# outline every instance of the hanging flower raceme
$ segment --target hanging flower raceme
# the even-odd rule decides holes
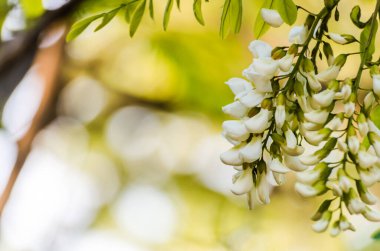
[[[297,171],[296,191],[304,197],[327,196],[313,217],[314,223],[311,227],[317,232],[323,232],[330,228],[330,233],[333,237],[346,230],[355,230],[349,219],[349,214],[360,214],[369,221],[380,221],[380,214],[371,207],[378,201],[368,188],[380,180],[380,130],[374,122],[373,113],[377,106],[380,95],[380,79],[379,62],[369,62],[368,48],[362,53],[360,66],[356,77],[343,79],[339,78],[349,56],[357,53],[342,54],[335,57],[331,46],[328,41],[343,45],[354,42],[363,42],[348,34],[342,35],[327,31],[327,24],[331,16],[328,12],[337,7],[338,1],[325,1],[326,6],[318,15],[309,15],[304,24],[291,28],[289,34],[290,46],[273,47],[263,41],[255,40],[248,47],[254,57],[251,65],[243,71],[243,78],[233,78],[226,82],[235,96],[234,102],[223,107],[223,111],[234,118],[223,123],[223,136],[234,145],[220,157],[222,161],[238,170],[233,179],[232,192],[239,195],[247,195],[250,208],[256,202],[266,204],[270,202],[269,194],[271,187],[283,184],[287,173]],[[284,21],[276,10],[262,9],[261,15],[265,22],[274,27],[280,26]],[[360,87],[361,77],[369,67],[374,87],[369,90]],[[317,61],[324,61],[322,56],[318,59],[319,46],[323,47],[327,67],[319,69]],[[359,103],[358,93],[360,89],[367,92],[363,101]],[[313,147],[314,151],[304,153],[305,147]],[[378,11],[370,19],[377,19]]]

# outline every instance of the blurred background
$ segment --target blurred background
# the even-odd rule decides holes
[[[274,188],[270,204],[248,210],[245,198],[233,195],[229,190],[234,168],[221,164],[219,154],[231,146],[220,135],[220,124],[226,118],[221,111],[222,106],[232,101],[233,97],[224,82],[232,77],[238,77],[253,59],[246,46],[253,40],[252,27],[259,8],[263,1],[245,1],[242,31],[223,40],[219,38],[218,32],[222,1],[215,0],[203,5],[206,26],[199,25],[192,14],[192,1],[182,1],[181,11],[173,9],[168,31],[162,31],[161,21],[165,4],[158,1],[155,6],[155,22],[145,16],[135,36],[130,39],[127,25],[121,15],[100,31],[92,32],[98,23],[92,24],[75,40],[66,45],[64,38],[69,23],[65,21],[53,22],[41,35],[30,67],[24,67],[26,72],[18,81],[12,80],[13,88],[0,84],[3,108],[0,135],[0,193],[10,193],[1,214],[0,227],[0,251],[7,251],[238,251],[261,251],[284,250],[299,251],[328,250],[380,250],[380,246],[369,237],[380,225],[367,222],[361,217],[351,218],[358,231],[344,233],[336,238],[312,232],[310,219],[318,205],[318,201],[301,198],[293,189],[295,177],[290,174],[284,186]],[[14,6],[4,17],[1,33],[3,41],[0,51],[15,43],[23,31],[29,31],[44,12],[58,10],[67,0],[8,0]],[[361,4],[364,18],[369,16],[375,0],[343,1],[339,7],[341,19],[330,27],[337,33],[360,33],[349,22],[349,12],[354,4]],[[117,7],[120,1],[90,1],[73,11],[75,19]],[[278,29],[269,31],[262,39],[275,46],[288,44],[289,26],[285,25]],[[317,13],[324,1],[294,1]],[[358,60],[354,57],[342,73],[348,76],[355,74]],[[12,68],[22,67],[24,61],[31,60],[26,50]],[[355,50],[357,45],[350,45],[336,50]],[[302,23],[304,15],[301,11],[297,23]],[[365,76],[364,81],[370,86],[370,78]],[[15,183],[10,192],[9,181]]]

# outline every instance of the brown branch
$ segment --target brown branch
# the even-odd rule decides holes
[[[20,33],[11,41],[0,44],[0,107],[3,105],[6,99],[21,80],[33,62],[38,46],[41,34],[52,24],[66,17],[72,13],[79,4],[83,2],[83,0],[71,0],[70,2],[58,9],[53,11],[47,11],[36,23],[32,28]]]
[[[55,111],[53,104],[55,101],[56,94],[58,90],[58,87],[56,79],[59,71],[60,62],[62,57],[62,51],[64,43],[64,39],[60,39],[57,43],[50,47],[38,50],[34,63],[36,65],[36,69],[38,73],[43,80],[44,91],[43,96],[38,109],[29,129],[25,135],[17,142],[18,148],[18,155],[13,169],[3,193],[0,198],[0,217],[2,214],[5,206],[9,198],[20,172],[31,149],[32,142],[36,135],[48,122],[52,111]]]

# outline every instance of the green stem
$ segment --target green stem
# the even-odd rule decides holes
[[[303,45],[302,44],[303,47],[300,53],[295,65],[293,69],[289,75],[289,79],[288,81],[293,79],[298,71],[300,70],[298,69],[301,63],[305,56],[305,54],[308,48],[308,46],[310,42],[313,37],[313,34],[315,29],[318,24],[318,22],[322,19],[328,14],[328,10],[327,8],[323,8],[318,14],[311,27],[307,38]],[[290,88],[288,84],[288,83],[292,83],[290,82],[292,81],[288,82],[284,88],[284,89],[289,88]]]

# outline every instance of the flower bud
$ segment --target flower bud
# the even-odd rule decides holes
[[[378,161],[378,157],[370,153],[365,151],[366,150],[360,150],[358,154],[358,162],[360,167],[366,169],[367,169],[372,166]]]
[[[338,174],[338,180],[340,188],[346,193],[349,192],[350,187],[351,189],[351,184],[350,180],[346,175],[346,174],[343,169],[339,169]]]
[[[306,120],[313,123],[318,124],[325,124],[326,121],[328,117],[329,113],[328,111],[324,110],[313,110],[304,114]]]
[[[330,234],[332,237],[336,237],[341,232],[339,224],[339,221],[335,221],[332,226],[331,231],[330,229]]]
[[[356,154],[358,153],[360,145],[360,143],[356,135],[356,133],[355,128],[351,125],[348,129],[348,136],[347,140],[348,144],[348,147],[351,153]]]
[[[324,183],[325,182],[321,181],[319,182],[318,182],[312,186],[297,182],[295,185],[295,190],[300,194],[305,197],[313,197],[324,193],[325,191],[326,193],[326,188]]]
[[[351,35],[345,34],[339,34],[331,32],[329,34],[330,39],[331,39],[335,42],[339,44],[346,44],[351,43],[357,40]]]
[[[332,132],[331,129],[327,128],[324,128],[318,131],[313,131],[305,133],[304,136],[307,142],[312,145],[318,146],[321,142],[325,140],[330,136]]]
[[[257,192],[257,197],[260,203],[265,204],[269,204],[270,202],[270,198],[269,196],[270,192],[270,188],[265,173],[262,173],[259,177],[257,184],[258,182],[258,184],[256,192]]]
[[[372,108],[374,103],[375,103],[375,97],[373,93],[374,92],[370,92],[365,96],[364,101],[364,107],[366,112],[368,113],[370,112]]]
[[[379,222],[380,220],[380,213],[377,211],[375,211],[371,209],[368,207],[366,207],[364,212],[362,213],[365,218],[370,221],[375,222]]]
[[[373,89],[374,93],[378,96],[380,96],[380,74],[374,74],[376,75],[372,75],[373,81]]]
[[[332,212],[330,211],[325,211],[322,216],[321,219],[316,222],[312,225],[312,229],[316,232],[320,233],[326,231],[330,222],[332,216]]]
[[[274,27],[280,27],[283,23],[284,22],[280,15],[277,11],[272,9],[262,8],[261,11],[261,15],[265,22],[271,26]]]
[[[365,205],[357,196],[353,188],[350,188],[348,195],[348,203],[347,208],[351,214],[356,214],[363,213],[365,210]]]
[[[299,157],[295,157],[290,155],[284,154],[284,162],[287,167],[292,170],[297,172],[306,170],[309,167],[305,165],[299,160]]]
[[[308,32],[306,27],[303,25],[299,26],[295,26],[290,30],[289,35],[289,42],[291,43],[298,44],[302,44],[306,41],[307,35]]]
[[[279,59],[278,63],[279,61],[279,66],[280,70],[284,72],[288,72],[291,68],[293,63],[294,55],[292,54],[286,54],[285,56],[280,59]]]
[[[356,180],[356,186],[360,197],[362,201],[369,205],[373,205],[376,204],[377,200],[377,197],[373,195],[373,194],[369,192],[365,185],[360,180]]]
[[[361,112],[358,116],[358,128],[361,135],[363,137],[367,136],[367,134],[369,131],[369,127],[367,122],[366,119],[365,115],[362,113]]]

